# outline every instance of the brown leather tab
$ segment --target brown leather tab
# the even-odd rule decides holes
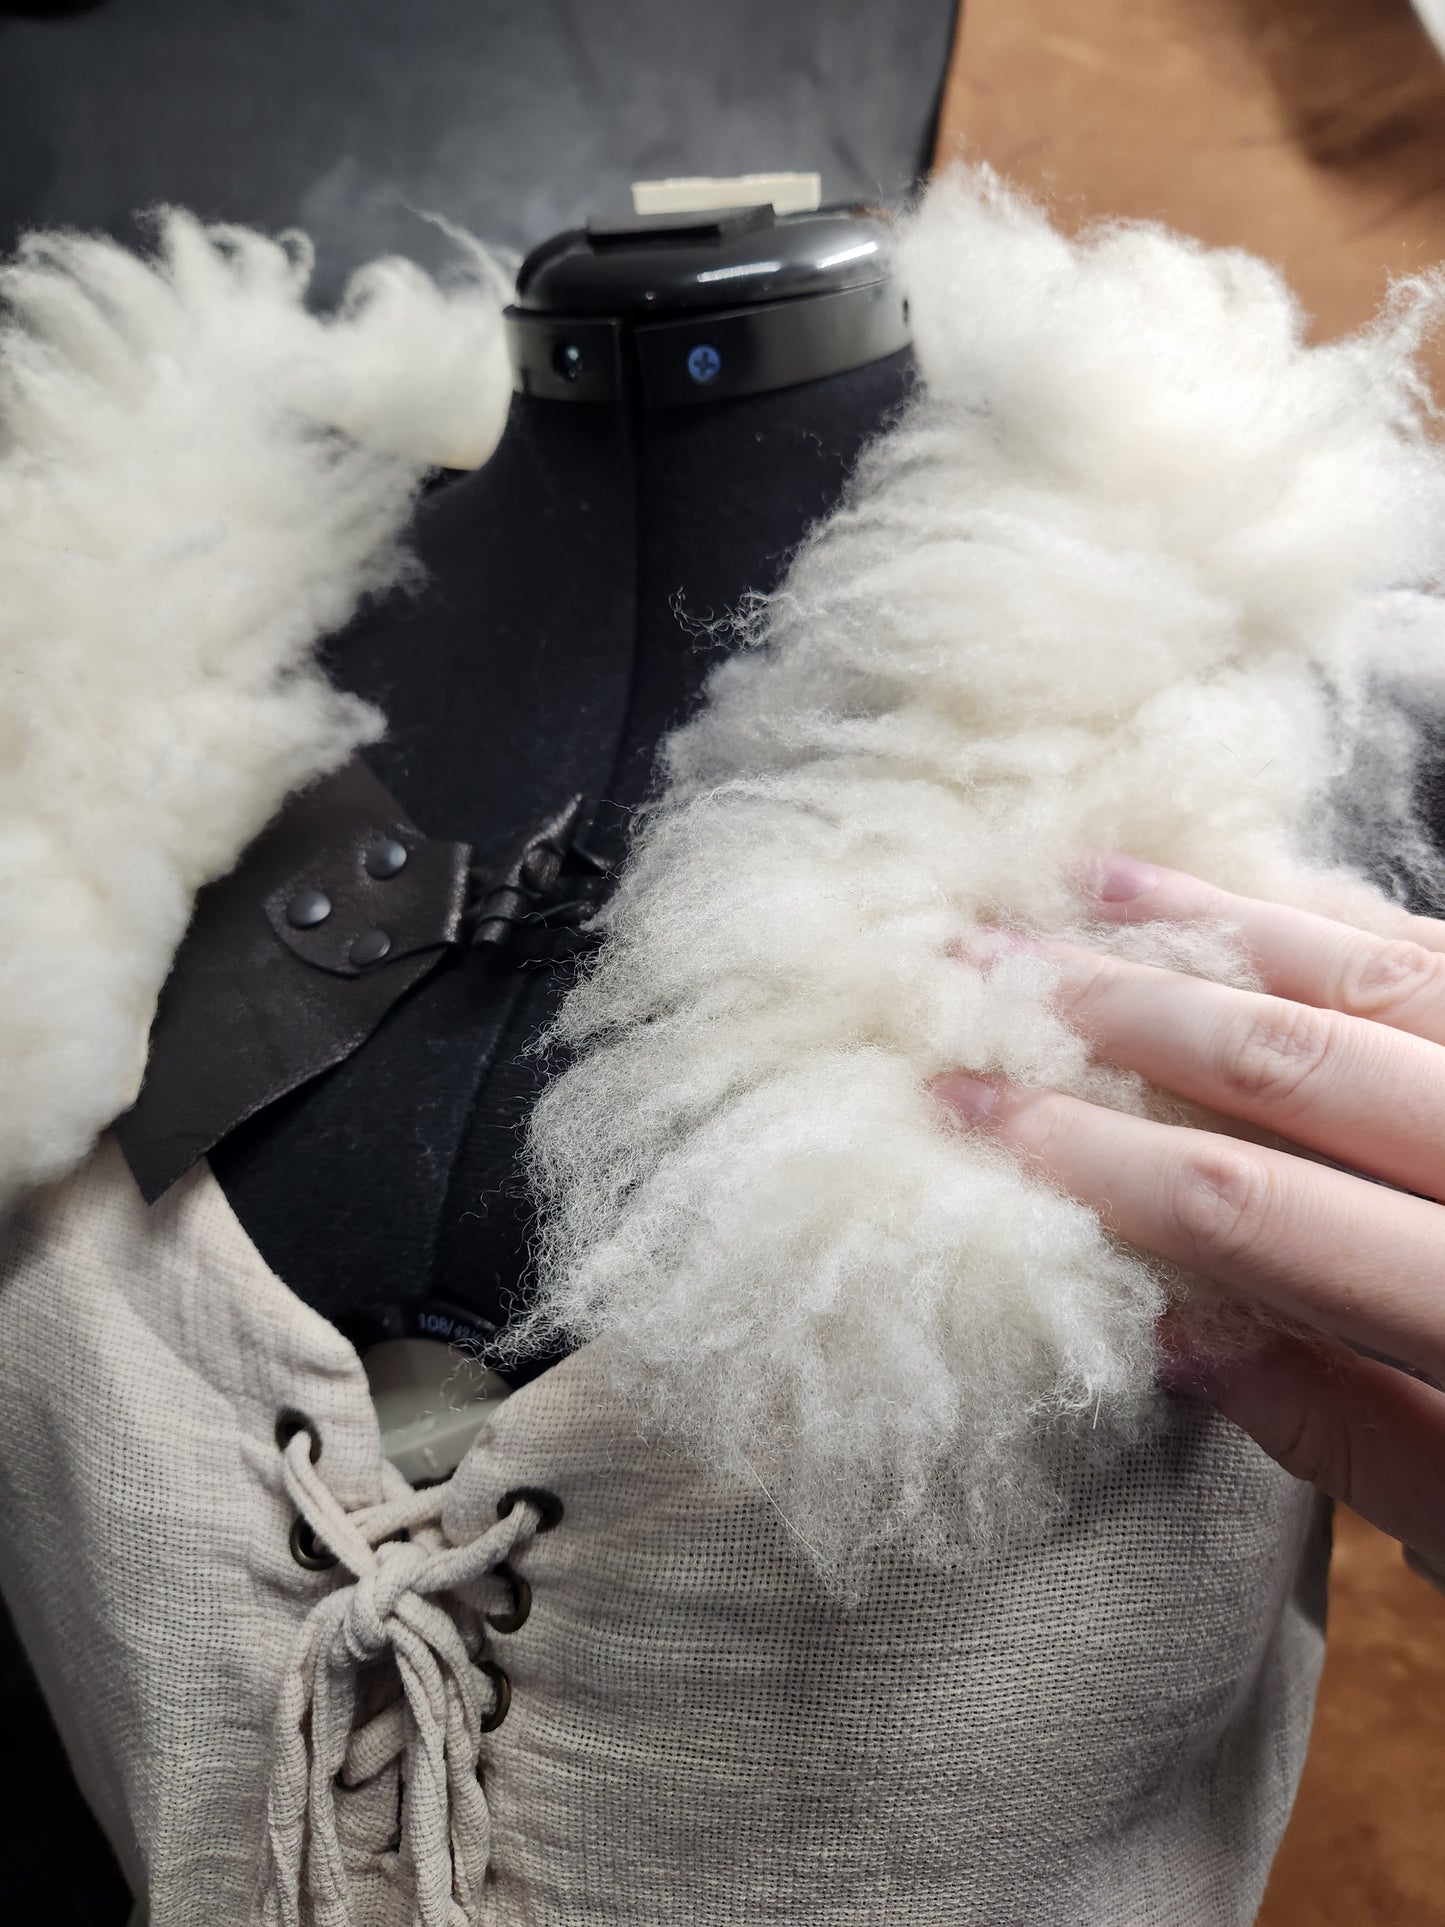
[[[143,1196],[153,1201],[242,1121],[350,1056],[460,937],[471,852],[464,844],[430,843],[358,757],[292,800],[230,875],[201,892],[193,921],[161,997],[151,1036],[146,1078],[137,1103],[114,1128]]]
[[[376,811],[337,844],[311,857],[294,875],[265,898],[265,916],[278,940],[311,966],[350,978],[417,953],[460,942],[469,886],[470,845],[425,840],[391,805],[391,815],[378,821]]]

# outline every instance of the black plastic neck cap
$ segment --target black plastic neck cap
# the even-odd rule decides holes
[[[571,229],[536,248],[522,266],[507,323],[516,389],[537,399],[612,404],[634,398],[647,408],[677,408],[760,394],[841,373],[898,351],[909,343],[907,303],[892,276],[891,231],[880,215],[846,208],[777,217],[770,208],[747,208]]]
[[[766,206],[591,225],[559,234],[531,251],[519,271],[515,299],[517,310],[529,314],[640,320],[701,311],[717,311],[851,289],[889,278],[891,229],[881,216],[848,208],[779,216]]]

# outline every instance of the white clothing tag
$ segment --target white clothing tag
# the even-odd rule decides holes
[[[821,201],[821,174],[776,172],[727,177],[683,177],[652,181],[639,181],[631,184],[634,212],[640,217],[663,214],[700,212],[726,208],[771,205],[777,215],[817,210]]]
[[[366,1350],[363,1360],[379,1424],[383,1454],[413,1485],[437,1481],[454,1471],[489,1418],[510,1392],[506,1382],[455,1347],[423,1337],[382,1341]]]

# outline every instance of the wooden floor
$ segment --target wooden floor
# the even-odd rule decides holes
[[[1406,1569],[1397,1546],[1353,1514],[1337,1513],[1327,1654],[1306,1772],[1258,1927],[1445,1927],[1445,1599]]]
[[[979,157],[1050,202],[1065,226],[1118,214],[1163,220],[1216,245],[1242,245],[1284,264],[1323,338],[1360,325],[1374,310],[1390,279],[1445,259],[1445,68],[1405,0],[966,0],[941,122],[939,157]],[[1332,1583],[1329,1652],[1306,1773],[1259,1927],[1445,1927],[1445,1600],[1406,1570],[1397,1547],[1352,1515],[1340,1516]],[[1445,343],[1436,350],[1437,387],[1445,400]]]
[[[1323,337],[1349,330],[1373,314],[1389,279],[1445,259],[1445,67],[1406,0],[962,0],[962,20],[941,119],[939,159],[965,154],[989,161],[1012,180],[1050,200],[1065,226],[1114,215],[1162,220],[1215,245],[1243,246],[1283,265]]]

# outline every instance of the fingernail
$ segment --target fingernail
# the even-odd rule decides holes
[[[999,1092],[994,1085],[983,1080],[960,1074],[947,1074],[934,1081],[932,1088],[939,1100],[969,1123],[983,1123],[995,1113],[999,1101]]]
[[[1128,856],[1115,854],[1104,858],[1100,865],[1094,887],[1095,896],[1103,903],[1122,903],[1131,901],[1155,887],[1159,881],[1159,872],[1156,867]]]

